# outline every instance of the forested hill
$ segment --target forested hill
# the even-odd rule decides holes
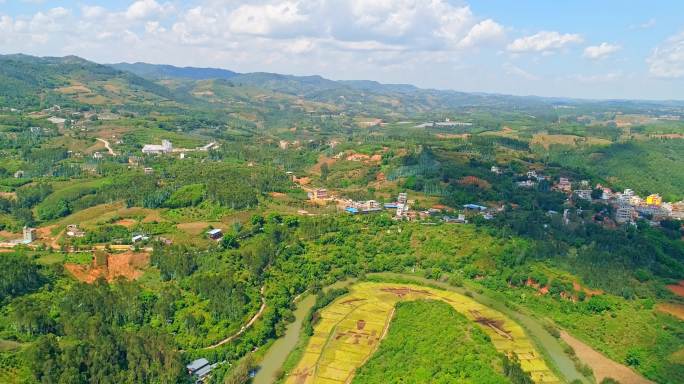
[[[134,63],[120,63],[108,65],[111,67],[119,70],[133,73],[139,76],[151,79],[172,79],[177,78],[197,80],[216,79],[229,79],[239,75],[238,73],[228,70],[216,68],[179,67],[168,65],[160,65],[138,62]]]
[[[538,121],[553,122],[558,120],[558,107],[585,111],[624,109],[631,113],[647,113],[681,107],[678,103],[649,103],[622,101],[593,101],[461,92],[450,90],[422,89],[408,84],[387,84],[366,80],[335,81],[317,75],[300,76],[261,72],[242,73],[216,68],[180,67],[142,63],[102,65],[74,56],[41,58],[25,55],[0,55],[0,104],[20,109],[46,108],[56,104],[62,106],[146,105],[150,106],[173,105],[188,108],[216,106],[223,107],[231,99],[258,104],[263,91],[275,92],[277,100],[289,99],[288,104],[298,104],[298,100],[335,105],[333,109],[350,113],[373,115],[382,118],[401,118],[421,116],[440,116],[456,109],[521,112],[534,117]]]
[[[99,64],[74,56],[41,58],[25,55],[0,55],[0,104],[22,109],[57,105],[66,106],[116,104],[173,101],[181,103],[190,101],[187,95],[178,94],[159,84],[131,73],[118,70],[108,66]]]

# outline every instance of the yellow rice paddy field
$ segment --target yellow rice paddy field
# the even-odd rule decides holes
[[[330,305],[322,310],[320,321],[314,326],[314,333],[309,341],[302,358],[287,378],[286,383],[299,384],[334,384],[351,382],[356,369],[362,366],[375,351],[388,329],[397,302],[421,299],[444,301],[471,320],[479,324],[490,337],[495,348],[501,353],[518,356],[523,370],[530,373],[535,383],[561,383],[550,369],[521,326],[499,312],[478,303],[469,297],[453,292],[410,284],[362,282],[350,287],[350,293],[337,299]]]

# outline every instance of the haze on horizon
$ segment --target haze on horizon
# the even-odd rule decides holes
[[[75,55],[101,63],[135,62],[223,68],[241,72],[261,71],[301,75],[319,75],[333,79],[366,79],[389,83],[410,83],[421,87],[476,92],[588,98],[651,99],[684,99],[684,3],[672,0],[655,2],[633,1],[627,8],[623,2],[613,0],[598,2],[583,0],[563,3],[534,0],[509,1],[391,0],[280,0],[258,1],[204,0],[181,1],[146,0],[130,1],[91,0],[0,0],[0,53],[23,53],[42,56]]]

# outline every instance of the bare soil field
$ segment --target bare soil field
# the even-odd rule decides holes
[[[676,295],[683,297],[684,297],[684,279],[677,284],[672,284],[667,286],[668,289]]]
[[[96,266],[94,260],[91,265],[65,264],[64,266],[75,278],[82,282],[91,283],[102,277],[109,281],[122,277],[130,280],[134,280],[141,277],[145,268],[149,266],[151,256],[147,253],[141,253],[127,252],[120,254],[113,254],[107,255],[107,260],[105,265],[101,266]]]
[[[205,229],[211,225],[216,228],[219,223],[202,221],[197,222],[181,223],[176,226],[179,229],[191,235],[198,235],[202,233],[204,229]]]
[[[16,193],[14,192],[0,192],[0,198],[12,200],[15,200],[16,198]]]
[[[641,376],[626,366],[618,363],[606,357],[564,331],[561,331],[561,338],[569,345],[573,348],[578,358],[592,369],[597,382],[601,382],[605,378],[612,378],[623,384],[651,384],[653,382]]]
[[[113,224],[123,226],[127,228],[130,228],[137,224],[137,221],[133,219],[122,219],[117,221]]]
[[[669,314],[678,318],[681,320],[684,320],[684,305],[680,304],[668,303],[661,303],[656,306],[656,309],[661,312]]]

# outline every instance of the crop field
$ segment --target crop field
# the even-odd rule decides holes
[[[458,293],[409,284],[363,282],[351,287],[349,294],[339,298],[330,305],[321,311],[319,322],[315,325],[313,334],[299,363],[290,374],[286,382],[299,384],[316,383],[343,383],[350,382],[356,370],[366,362],[376,350],[387,331],[393,316],[395,305],[401,301],[411,301],[420,299],[444,301],[468,319],[477,323],[490,338],[495,349],[500,353],[517,356],[523,370],[530,373],[536,383],[556,383],[560,382],[520,326],[500,313]]]

